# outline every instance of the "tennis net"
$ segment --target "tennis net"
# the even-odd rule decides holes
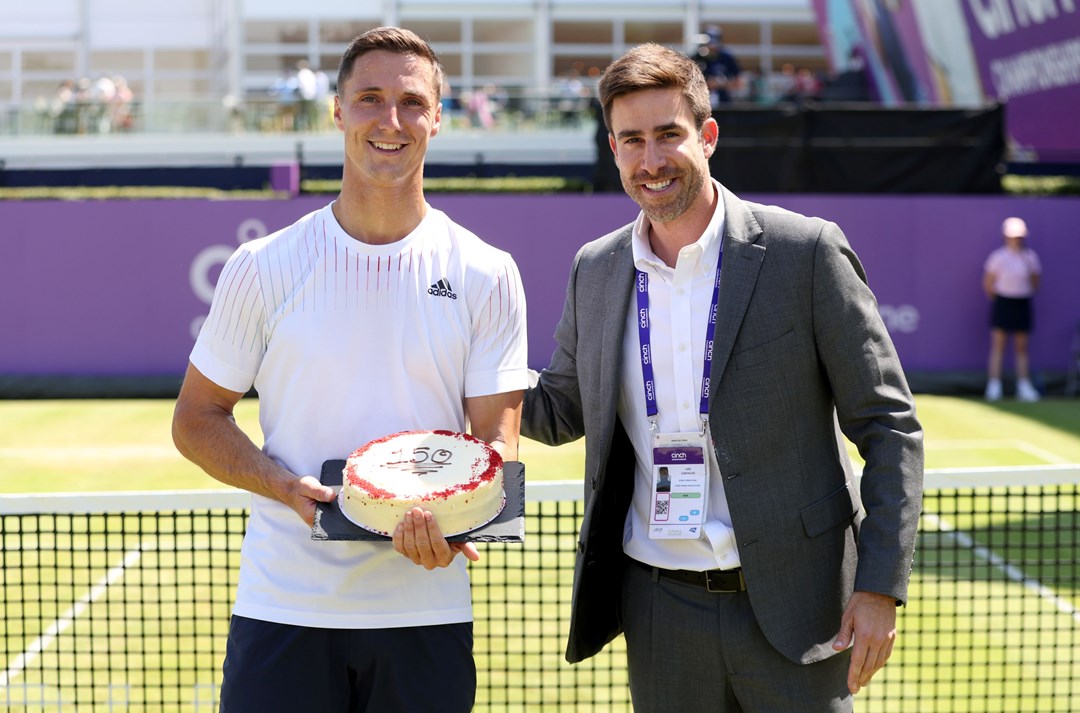
[[[248,503],[245,492],[212,491],[0,496],[0,648],[0,704],[10,711],[216,711],[221,667]],[[1080,710],[1080,582],[1076,554],[1080,517],[1080,466],[930,471],[908,606],[899,611],[897,647],[889,664],[856,699],[860,712],[996,711],[1012,713]],[[471,565],[475,611],[475,650],[479,681],[476,711],[630,711],[622,638],[587,662],[572,666],[563,661],[582,488],[576,481],[528,484],[525,544],[484,544],[482,561]]]

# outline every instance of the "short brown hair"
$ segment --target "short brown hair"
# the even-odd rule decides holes
[[[667,88],[680,89],[692,112],[696,127],[699,131],[711,114],[709,90],[699,65],[684,54],[655,43],[645,43],[632,48],[605,69],[599,84],[599,98],[602,106],[605,125],[611,131],[610,113],[614,100],[621,96],[646,89]]]
[[[434,51],[426,41],[410,30],[397,27],[378,27],[365,32],[352,41],[341,58],[337,76],[337,87],[339,92],[351,73],[356,60],[367,52],[378,50],[407,55],[412,55],[428,61],[433,69],[433,80],[436,99],[440,99],[443,80],[443,69]]]

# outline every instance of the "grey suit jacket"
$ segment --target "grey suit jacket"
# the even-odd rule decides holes
[[[831,656],[842,613],[853,590],[883,593],[905,601],[920,511],[923,467],[922,434],[907,383],[859,261],[836,224],[745,201],[722,189],[726,214],[721,281],[710,390],[710,426],[751,602],[763,632],[777,650],[795,662],[809,663]],[[619,589],[625,560],[621,542],[634,479],[634,453],[616,414],[625,323],[634,283],[630,225],[583,246],[573,264],[551,364],[525,396],[522,435],[554,445],[586,437],[585,507],[578,544],[567,659],[574,663],[596,654],[619,633]],[[866,461],[860,489],[855,487],[837,423]]]

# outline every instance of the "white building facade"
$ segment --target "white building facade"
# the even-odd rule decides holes
[[[340,56],[353,36],[379,25],[401,25],[430,40],[445,65],[452,90],[459,91],[491,84],[520,95],[549,93],[561,78],[579,74],[587,82],[631,45],[650,40],[692,51],[704,26],[721,26],[725,41],[747,70],[766,75],[786,64],[822,71],[826,62],[809,0],[306,0],[300,4],[289,0],[35,0],[31,3],[11,1],[0,4],[0,108],[24,107],[53,97],[62,81],[122,75],[144,106],[159,102],[220,102],[225,97],[245,98],[264,94],[302,59],[334,76]]]

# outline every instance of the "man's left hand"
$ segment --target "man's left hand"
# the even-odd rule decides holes
[[[459,552],[472,561],[478,561],[481,556],[473,543],[449,543],[442,534],[432,514],[416,507],[406,513],[403,519],[395,529],[392,539],[395,550],[417,564],[429,570],[439,567],[447,567]]]
[[[852,694],[857,694],[861,688],[867,685],[875,673],[884,666],[891,654],[896,637],[896,600],[886,595],[858,591],[853,594],[843,615],[840,630],[833,645],[834,649],[841,651],[853,644],[847,684]]]

